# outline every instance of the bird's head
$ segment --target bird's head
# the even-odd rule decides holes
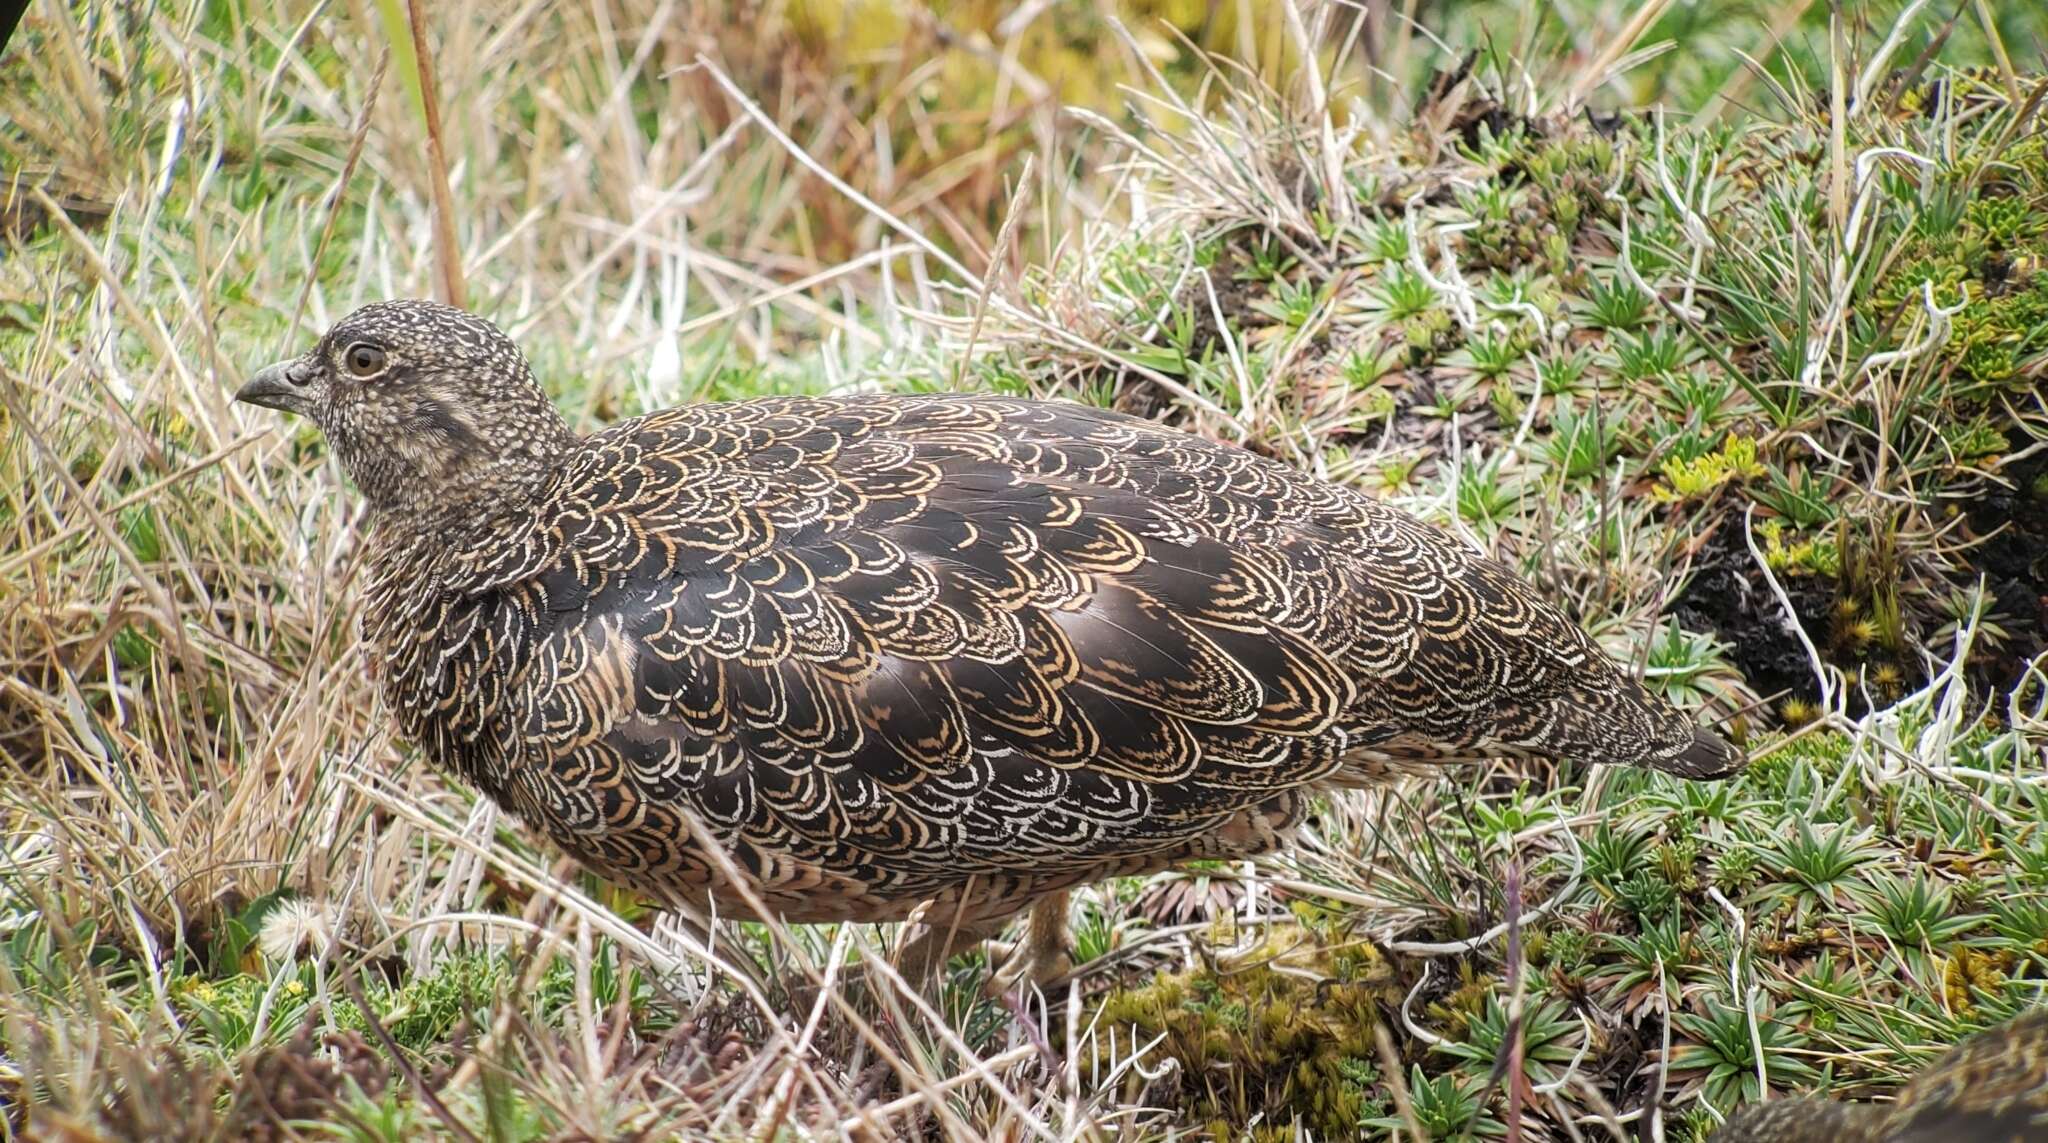
[[[261,368],[236,392],[236,400],[306,416],[322,429],[346,471],[380,514],[426,518],[494,496],[499,504],[534,486],[575,438],[538,385],[518,347],[489,321],[455,307],[419,299],[368,304],[338,321],[307,353]]]

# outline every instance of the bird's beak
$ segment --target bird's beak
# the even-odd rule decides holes
[[[295,359],[271,364],[261,369],[239,388],[235,395],[235,400],[255,405],[301,414],[305,411],[305,392],[303,382],[294,379],[294,370],[299,368],[299,361]]]

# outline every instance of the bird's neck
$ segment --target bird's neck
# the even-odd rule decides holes
[[[580,438],[549,408],[546,417],[524,418],[518,432],[490,434],[459,442],[460,447],[444,447],[407,454],[386,454],[356,475],[369,499],[376,528],[389,542],[435,544],[474,538],[498,521],[528,517]]]

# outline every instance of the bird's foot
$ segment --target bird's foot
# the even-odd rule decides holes
[[[1067,980],[1073,972],[1075,965],[1071,949],[1064,946],[1048,951],[1031,949],[1028,942],[991,942],[991,962],[996,964],[984,991],[990,996],[997,998],[1009,993],[1033,987],[1048,992]]]
[[[1068,923],[1068,893],[1060,892],[1041,899],[1032,907],[1027,920],[1024,939],[1016,943],[990,942],[990,963],[996,966],[986,986],[988,995],[999,997],[1028,986],[1048,991],[1070,978],[1075,966]]]

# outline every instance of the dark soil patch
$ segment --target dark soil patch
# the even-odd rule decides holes
[[[1176,305],[1194,315],[1189,353],[1198,359],[1212,353],[1220,357],[1228,353],[1223,331],[1229,330],[1232,337],[1240,339],[1272,322],[1254,307],[1268,291],[1268,287],[1246,279],[1242,273],[1250,263],[1240,250],[1239,244],[1253,239],[1254,231],[1241,229],[1221,250],[1207,272],[1210,284],[1205,286],[1199,275],[1190,276]],[[1213,286],[1216,304],[1210,305],[1208,291]]]
[[[1798,633],[1802,627],[1818,645],[1823,644],[1836,592],[1833,581],[1813,576],[1779,576],[1779,580],[1793,606],[1794,616],[1788,616],[1756,565],[1738,528],[1723,522],[1698,554],[1693,578],[1669,611],[1688,630],[1712,632],[1728,649],[1729,658],[1752,689],[1769,701],[1788,696],[1814,702],[1819,696],[1817,681]]]
[[[1728,647],[1728,657],[1753,690],[1774,704],[1783,699],[1818,700],[1818,686],[1797,630],[1802,628],[1823,657],[1855,680],[1859,660],[1843,657],[1831,636],[1834,606],[1841,595],[1840,583],[1826,576],[1781,574],[1778,579],[1792,605],[1792,617],[1772,593],[1732,520],[1715,531],[1697,556],[1695,576],[1669,611],[1687,629],[1711,632]],[[1980,702],[2010,693],[2025,680],[2027,666],[2048,651],[2048,496],[2040,487],[2048,472],[2048,456],[2012,466],[2004,474],[2011,486],[1991,486],[1964,509],[1967,537],[1982,541],[1960,554],[1964,562],[1949,574],[1957,588],[1966,589],[1982,578],[1989,604],[1986,620],[2004,633],[2002,637],[1981,631],[1965,675]],[[1925,677],[1913,655],[1892,659],[1902,670],[1906,690],[1919,686]],[[1852,685],[1849,712],[1861,713],[1864,696]]]
[[[1970,535],[1990,537],[1967,553],[1973,572],[1983,576],[1991,607],[1991,619],[2007,633],[2004,641],[1980,647],[1972,665],[1973,683],[2004,693],[2021,684],[2026,664],[2048,651],[2048,456],[2038,456],[2007,468],[2003,474],[2012,486],[1994,486],[1970,504],[1965,513]]]

